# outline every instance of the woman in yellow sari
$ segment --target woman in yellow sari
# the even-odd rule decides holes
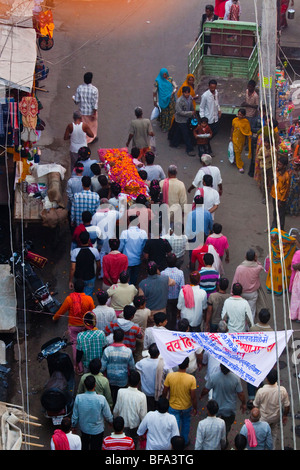
[[[246,110],[242,107],[238,112],[237,117],[233,119],[232,124],[230,140],[233,144],[236,165],[240,173],[244,173],[244,163],[241,157],[242,152],[245,146],[246,138],[248,136],[248,145],[249,149],[248,158],[251,159],[251,135],[252,137],[251,127],[249,121],[246,117]]]
[[[271,275],[272,273],[273,283],[273,290],[275,295],[282,295],[283,291],[288,289],[292,270],[291,265],[293,256],[297,246],[295,237],[289,236],[287,232],[281,231],[283,251],[284,267],[282,266],[280,253],[279,234],[279,230],[275,228],[270,232],[271,240],[271,258],[266,281],[266,287],[268,291],[272,292]]]

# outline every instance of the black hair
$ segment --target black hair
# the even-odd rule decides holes
[[[157,326],[158,325],[161,323],[165,322],[166,318],[167,320],[167,315],[163,312],[158,312],[153,315],[154,322]]]
[[[139,157],[140,153],[140,149],[137,147],[132,147],[131,152],[131,156],[136,159]]]
[[[263,308],[259,311],[258,316],[259,320],[264,324],[267,324],[270,319],[271,316],[269,310],[267,308]]]
[[[273,385],[277,382],[278,378],[278,374],[276,369],[274,368],[268,373],[267,378],[268,382],[272,385]]]
[[[246,109],[244,108],[240,108],[238,111],[238,113],[240,113],[244,116],[246,116]]]
[[[218,402],[212,399],[208,401],[207,406],[207,410],[209,411],[210,415],[214,416],[218,413],[219,407]]]
[[[113,418],[113,427],[114,431],[118,433],[122,431],[124,428],[124,420],[122,416],[118,416]]]
[[[212,187],[213,183],[213,177],[209,174],[205,174],[203,177],[203,182],[204,182],[206,186]]]
[[[91,222],[92,218],[92,215],[90,211],[83,211],[82,214],[82,219],[83,223],[87,223]]]
[[[146,151],[145,157],[146,163],[149,165],[153,164],[153,163],[155,159],[155,154],[153,152],[149,151],[147,153]]]
[[[147,172],[144,170],[139,170],[138,173],[140,177],[143,181],[146,181],[148,177]]]
[[[84,383],[84,384],[87,390],[90,391],[94,388],[96,383],[94,375],[89,375],[85,378]]]
[[[134,316],[136,311],[136,307],[132,305],[125,305],[123,311],[123,315],[124,319],[129,320]]]
[[[168,412],[169,406],[169,400],[167,398],[161,397],[158,400],[157,406],[157,410],[161,413],[164,413]]]
[[[90,168],[93,173],[93,174],[97,176],[101,174],[101,169],[98,163],[93,163],[90,167]]]
[[[112,238],[114,239],[109,239],[109,246],[111,249],[112,250],[117,250],[119,248],[120,244],[120,240],[117,238]]]
[[[203,204],[203,196],[199,195],[196,195],[194,198],[194,202],[196,205],[200,205]]]
[[[214,223],[213,226],[213,232],[216,234],[220,234],[222,231],[222,225],[219,223]]]
[[[205,253],[203,257],[204,264],[210,266],[214,263],[214,258],[213,254],[209,253]]]
[[[134,305],[138,310],[141,306],[145,305],[146,300],[144,295],[138,295],[136,296],[135,296],[133,300]]]
[[[129,271],[122,271],[119,276],[119,278],[120,282],[124,284],[128,282],[129,278],[130,278]]]
[[[147,269],[147,273],[150,275],[155,275],[157,273],[158,267],[156,263],[152,261],[151,260],[148,264]]]
[[[84,245],[88,243],[90,239],[90,237],[89,233],[85,230],[83,231],[79,234],[79,238],[80,242]]]
[[[183,437],[179,435],[177,436],[173,436],[171,439],[171,443],[173,451],[174,450],[185,450],[185,447],[186,445],[184,437]]]
[[[87,188],[91,186],[91,180],[90,176],[83,176],[82,179],[82,186]]]
[[[96,295],[98,300],[99,305],[105,305],[108,300],[109,297],[107,291],[98,291]]]
[[[140,373],[136,370],[131,370],[128,377],[128,384],[133,387],[136,387],[140,382]]]
[[[253,261],[255,258],[255,251],[253,249],[249,249],[246,254],[246,259],[249,261]]]
[[[152,358],[156,358],[158,357],[160,353],[156,343],[152,343],[149,347],[148,349],[150,357]]]
[[[200,123],[204,122],[207,123],[208,123],[208,118],[207,117],[204,117],[200,118]]]
[[[211,85],[217,85],[217,81],[215,79],[211,79],[210,81],[209,79],[209,85],[213,84]],[[213,7],[211,4],[210,6],[213,8]]]
[[[183,86],[182,89],[182,93],[189,92],[190,92],[190,87],[188,86]]]
[[[189,321],[185,318],[181,318],[178,322],[177,327],[178,331],[185,332],[187,332],[188,329],[190,325],[189,326]]]
[[[241,295],[243,290],[242,285],[239,283],[234,283],[232,287],[232,291],[233,295]]]
[[[102,364],[100,358],[93,358],[89,363],[89,370],[92,375],[96,375],[100,372]]]
[[[125,333],[124,332],[121,328],[118,328],[114,330],[113,335],[114,342],[122,342],[124,338]]]
[[[166,259],[168,267],[174,267],[176,266],[177,258],[175,254],[173,253],[168,253],[166,257]]]
[[[93,73],[91,72],[86,72],[84,75],[84,82],[85,84],[89,84],[92,83],[93,75]]]
[[[225,291],[228,287],[229,285],[229,281],[228,279],[223,277],[224,278],[220,278],[218,283],[220,288],[220,289]]]

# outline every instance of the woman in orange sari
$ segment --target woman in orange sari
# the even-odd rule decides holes
[[[249,121],[246,117],[246,110],[242,107],[238,112],[237,117],[233,119],[232,124],[230,140],[233,144],[236,165],[240,173],[244,173],[244,163],[241,157],[242,152],[245,146],[246,138],[248,138],[248,143],[249,149],[248,158],[251,159],[251,135],[252,137],[251,127]]]

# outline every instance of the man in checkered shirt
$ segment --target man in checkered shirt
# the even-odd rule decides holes
[[[87,135],[87,144],[94,142],[98,140],[97,136],[98,126],[98,90],[92,83],[93,75],[90,71],[84,74],[84,83],[78,86],[75,95],[73,98],[75,104],[79,105],[79,108],[82,115],[82,121],[87,124],[92,131],[94,135],[92,138]]]
[[[100,204],[100,199],[98,193],[91,191],[91,178],[88,176],[82,176],[82,183],[83,191],[79,193],[74,194],[74,198],[72,203],[71,212],[71,223],[72,227],[81,224],[82,220],[82,213],[85,211],[89,211],[93,216]]]

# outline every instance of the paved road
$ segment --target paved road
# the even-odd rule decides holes
[[[64,129],[72,119],[72,114],[75,108],[71,98],[86,71],[91,70],[94,74],[94,84],[99,88],[100,98],[99,141],[97,145],[101,147],[121,147],[125,145],[134,108],[138,105],[143,107],[145,116],[149,116],[152,109],[152,86],[160,68],[166,67],[179,85],[187,74],[187,56],[198,30],[201,16],[206,2],[197,0],[182,2],[175,0],[121,0],[76,1],[72,0],[72,9],[69,2],[54,1],[55,47],[42,55],[51,70],[44,84],[49,93],[39,93],[39,97],[44,107],[40,117],[47,123],[40,144],[43,150],[41,163],[56,161],[68,167],[68,147],[63,140]],[[216,217],[230,241],[230,264],[226,266],[226,275],[231,281],[236,266],[242,261],[248,248],[255,248],[262,263],[268,253],[267,239],[264,231],[267,226],[265,205],[261,204],[261,196],[255,183],[247,174],[241,175],[227,162],[227,148],[231,119],[223,116],[221,129],[214,145],[215,155],[214,163],[220,167],[224,184],[224,193]],[[47,375],[46,364],[37,364],[36,357],[40,345],[51,337],[63,334],[68,326],[66,317],[53,326],[50,316],[27,313],[27,325],[24,329],[22,311],[19,315],[22,359],[17,361],[19,348],[15,347],[15,364],[10,393],[10,402],[22,403],[21,387],[18,375],[21,366],[25,406],[29,406],[30,413],[39,417],[44,427],[34,432],[39,434],[41,443],[48,449],[53,427],[40,414],[39,396]],[[49,262],[44,272],[44,279],[51,279],[61,301],[68,293],[68,278],[70,237],[67,227],[62,231],[59,245],[53,250],[47,231],[43,229],[38,233],[29,229],[25,236],[34,240],[36,251],[49,257]],[[166,169],[171,162],[178,166],[180,178],[189,186],[199,166],[199,159],[186,157],[182,149],[171,149],[164,134],[155,126],[159,163]],[[252,0],[243,5],[243,19],[250,21],[255,19]],[[238,414],[230,436],[230,444],[242,425],[245,417]],[[281,358],[283,384],[288,388],[287,369],[287,358],[284,354]],[[292,422],[290,418],[285,429],[286,445],[293,446],[291,427]],[[282,328],[282,299],[276,298],[276,309]],[[199,417],[193,419],[191,435],[191,450],[195,439],[195,431]],[[198,378],[199,391],[203,388],[204,382],[202,372]],[[204,416],[205,400],[199,404],[200,417]],[[295,220],[287,218],[287,229],[295,225]],[[97,148],[93,144],[92,151],[95,157]],[[26,355],[28,359],[28,368],[24,367]],[[300,0],[295,0],[296,7],[300,5]],[[294,34],[295,23],[290,26]],[[296,385],[292,376],[294,390]],[[289,35],[288,29],[284,34]]]

